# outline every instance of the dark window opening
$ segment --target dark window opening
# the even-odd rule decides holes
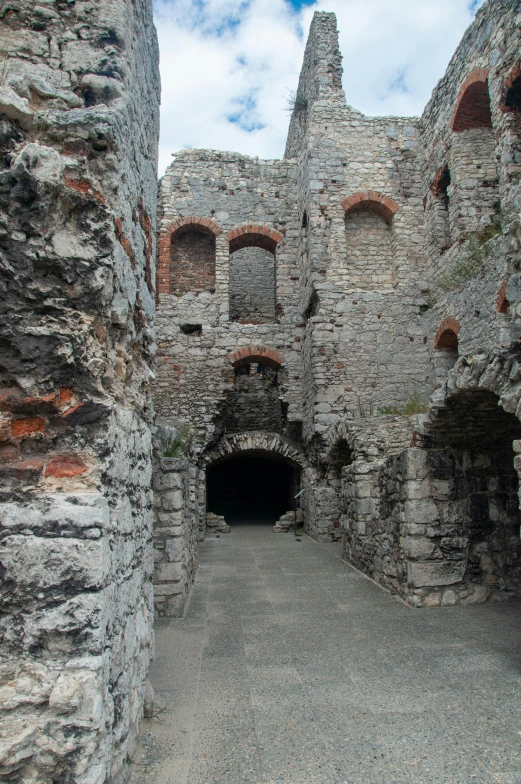
[[[442,383],[446,378],[450,370],[454,367],[459,357],[458,338],[455,332],[451,329],[447,329],[442,333],[437,342],[434,354],[434,363],[435,375],[437,384]]]
[[[253,450],[228,457],[208,467],[207,472],[207,511],[224,516],[227,523],[235,523],[272,524],[286,512],[294,509],[294,497],[298,491],[300,483],[300,469],[278,455]]]
[[[303,314],[305,320],[309,320],[309,318],[316,316],[319,305],[319,299],[316,291],[313,291],[309,299],[308,304]]]
[[[340,468],[344,466],[349,465],[353,462],[353,451],[346,440],[347,439],[340,439],[331,449],[329,453],[329,460],[331,464]]]
[[[304,211],[302,219],[302,228],[305,230],[307,230],[308,226],[308,220],[307,213],[308,212]]]
[[[186,324],[181,324],[180,327],[181,332],[186,335],[197,336],[201,336],[202,332],[202,324]]]
[[[303,425],[302,421],[298,420],[290,420],[287,424],[287,436],[293,443],[300,444],[303,438]]]
[[[449,208],[449,194],[448,190],[451,183],[451,175],[448,166],[444,166],[439,171],[430,187],[433,196],[431,221],[434,243],[441,253],[445,252],[451,245],[450,217]]]
[[[226,432],[233,433],[248,431],[266,431],[278,433],[282,432],[284,421],[282,402],[279,397],[278,380],[278,374],[276,369],[265,364],[254,362],[241,365],[235,368],[234,383],[223,413],[223,422]]]
[[[518,76],[513,82],[509,88],[506,93],[505,100],[505,106],[509,109],[517,112],[521,112],[521,76]]]
[[[444,349],[453,351],[458,352],[458,338],[455,332],[451,329],[447,329],[442,333],[437,342],[437,349]]]

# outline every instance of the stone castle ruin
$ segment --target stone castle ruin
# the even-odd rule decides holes
[[[152,615],[182,615],[209,513],[212,532],[250,517],[273,523],[290,512],[300,491],[299,519],[306,533],[319,541],[342,541],[346,560],[416,608],[504,600],[521,595],[519,484],[521,463],[521,13],[518,0],[488,0],[470,26],[421,118],[368,118],[345,103],[335,15],[316,12],[310,30],[283,160],[263,160],[223,151],[185,150],[175,155],[156,192],[159,86],[157,45],[149,0],[59,0],[44,3],[14,1],[0,6],[0,251],[2,310],[0,418],[2,563],[0,780],[28,784],[101,784],[126,780],[142,717],[148,667],[153,651]]]

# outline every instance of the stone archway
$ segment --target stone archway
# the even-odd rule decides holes
[[[202,455],[201,464],[203,468],[218,460],[231,455],[249,451],[259,451],[273,453],[279,455],[300,468],[304,468],[306,464],[304,453],[282,436],[278,434],[259,431],[254,431],[243,433],[237,433],[223,437],[216,445]]]
[[[497,350],[488,354],[460,360],[450,372],[446,383],[434,396],[417,434],[416,448],[407,450],[403,497],[411,499],[404,507],[404,521],[407,534],[404,540],[404,556],[407,563],[406,592],[413,603],[427,605],[483,602],[489,599],[500,600],[521,595],[521,554],[519,498],[519,479],[521,459],[517,453],[521,437],[520,407],[521,395],[521,353]]]
[[[305,462],[303,454],[278,434],[263,432],[249,432],[230,435],[222,439],[215,447],[204,454],[201,460],[201,481],[205,481],[206,511],[224,517],[227,525],[259,523],[273,525],[282,515],[294,509],[294,498],[300,488],[301,475]]]

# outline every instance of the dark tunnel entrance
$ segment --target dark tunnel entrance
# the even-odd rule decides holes
[[[244,452],[224,458],[208,467],[207,472],[207,510],[225,517],[226,523],[245,523],[272,524],[287,511],[294,509],[294,497],[298,491],[300,483],[300,469],[279,455],[266,452]]]

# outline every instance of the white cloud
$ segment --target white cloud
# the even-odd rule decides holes
[[[333,11],[337,14],[344,71],[343,83],[348,103],[367,114],[420,114],[437,80],[441,77],[464,31],[474,16],[469,0],[320,0],[298,11],[285,0],[156,0],[154,4],[161,56],[162,96],[162,125],[159,158],[160,174],[170,162],[172,153],[185,147],[195,147],[230,150],[264,158],[282,157],[289,118],[285,110],[288,92],[296,88],[309,24],[315,10]]]

